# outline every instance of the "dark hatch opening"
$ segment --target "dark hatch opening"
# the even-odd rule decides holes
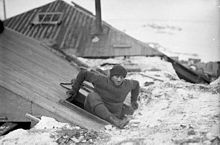
[[[91,88],[92,87],[87,86],[91,89],[86,88],[84,85],[82,85],[79,92],[78,93],[74,99],[70,101],[70,97],[64,100],[60,100],[59,102],[63,105],[69,108],[74,111],[76,111],[80,113],[82,113],[82,115],[85,115],[89,117],[90,118],[94,119],[96,122],[104,125],[108,125],[109,123],[97,116],[92,114],[84,109],[84,102],[88,93],[92,91]],[[60,84],[62,87],[68,90],[70,90],[70,88],[68,88],[62,84]]]
[[[71,100],[71,97],[67,98],[66,101],[70,102],[70,103],[75,105],[83,109],[84,109],[84,102],[86,98],[86,94],[90,93],[91,92],[93,88],[92,87],[87,85],[88,84],[83,83],[80,89],[81,90],[85,93],[81,93],[81,91],[78,92],[76,96],[75,98],[74,96],[74,100]],[[67,90],[71,90],[71,87],[72,83],[60,83],[61,86]],[[89,90],[88,88],[89,86]]]
[[[70,97],[65,100],[66,101],[74,105],[79,107],[85,111],[89,113],[89,112],[84,109],[84,104],[86,97],[88,94],[89,93],[94,90],[93,89],[90,85],[89,85],[85,83],[83,83],[83,84],[80,88],[80,90],[74,99],[75,100],[71,100]],[[129,106],[124,103],[122,107],[122,116],[127,115],[132,115],[134,112],[134,110]],[[60,85],[68,90],[70,90],[70,88],[65,87],[67,86],[62,86],[62,84]],[[67,105],[68,105],[68,103],[62,102],[60,103]]]
[[[75,99],[70,101],[71,98],[70,97],[65,100],[67,101],[83,109],[84,109],[84,102],[86,98],[84,95],[79,92],[78,93]]]

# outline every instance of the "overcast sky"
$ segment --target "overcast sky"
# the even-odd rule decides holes
[[[218,5],[218,0],[137,0],[101,0],[102,9],[102,13],[103,19],[107,20],[114,19],[159,19],[182,19],[189,20],[187,19],[206,20],[214,20],[216,16],[215,14],[215,9]],[[6,6],[7,18],[17,14],[53,1],[54,0],[5,0]],[[79,4],[93,12],[94,12],[95,8],[95,0],[72,0],[73,1]],[[1,10],[0,14],[2,20],[3,17],[3,0],[0,0]],[[64,0],[70,2],[71,0]]]
[[[219,0],[101,0],[102,14],[102,18],[107,22],[117,28],[140,40],[145,42],[150,41],[155,41],[160,43],[166,47],[175,51],[186,52],[196,52],[200,53],[208,60],[215,59],[220,61],[220,47],[219,43],[220,37],[219,21],[220,13]],[[54,0],[6,0],[6,14],[8,18],[15,15],[40,6],[53,1]],[[185,30],[195,30],[195,32],[189,33],[187,31],[183,31],[174,35],[166,35],[168,36],[155,34],[147,29],[142,27],[154,21],[158,23],[159,21],[170,22],[176,22],[169,24],[177,25]],[[95,0],[72,0],[78,4],[84,7],[95,14]],[[0,18],[3,19],[3,0],[0,0]],[[190,22],[192,25],[187,24],[184,22]],[[197,38],[192,43],[192,39]],[[64,0],[70,2],[71,0]],[[209,56],[208,57],[207,52],[209,52]],[[210,48],[212,50],[210,53]],[[201,51],[199,50],[201,47]],[[176,23],[181,22],[183,23]]]

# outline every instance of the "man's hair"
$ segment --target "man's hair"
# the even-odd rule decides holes
[[[110,69],[110,77],[115,76],[123,76],[125,78],[127,74],[127,71],[123,66],[119,65],[115,65],[111,68],[113,69]]]

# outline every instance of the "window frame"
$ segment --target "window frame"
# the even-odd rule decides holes
[[[40,12],[38,13],[37,13],[31,23],[35,25],[42,24],[50,24],[57,25],[61,23],[62,22],[63,14],[62,12]],[[57,16],[58,14],[58,18],[57,20],[53,20],[56,14]],[[50,16],[49,20],[47,21],[45,18],[48,18]],[[40,18],[41,14],[43,17],[43,18]]]

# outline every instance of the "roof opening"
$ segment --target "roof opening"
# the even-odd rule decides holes
[[[35,25],[42,24],[52,24],[57,25],[61,23],[62,21],[63,13],[61,12],[40,12],[36,14],[32,22],[31,23]]]

